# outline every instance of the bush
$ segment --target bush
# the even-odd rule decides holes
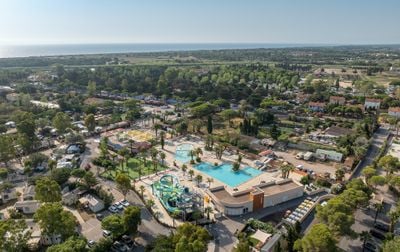
[[[200,163],[201,162],[201,158],[200,157],[196,157],[196,162]]]
[[[216,163],[215,161],[214,166],[218,166],[219,165],[217,161]]]
[[[191,165],[195,164],[195,161],[194,160],[190,160],[190,164],[193,164]]]
[[[0,179],[6,179],[8,174],[8,170],[5,168],[0,168]]]

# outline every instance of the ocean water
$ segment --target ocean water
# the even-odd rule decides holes
[[[320,46],[315,44],[272,44],[250,43],[246,44],[232,43],[182,43],[170,44],[158,43],[160,44],[152,43],[147,44],[76,44],[44,45],[0,45],[0,58],[24,57],[39,56],[75,55],[86,54],[96,54],[119,53],[134,53],[155,52],[178,51],[205,50],[234,49],[244,49],[267,48],[284,48],[293,47],[316,46]]]

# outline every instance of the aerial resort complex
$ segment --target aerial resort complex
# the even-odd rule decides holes
[[[178,1],[153,0],[143,1],[58,1],[0,0],[0,252],[110,252],[400,252],[400,44],[400,0],[360,1],[277,0],[259,1]]]

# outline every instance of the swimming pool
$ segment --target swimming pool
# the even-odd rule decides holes
[[[191,160],[191,156],[189,154],[190,151],[193,150],[193,145],[189,144],[182,144],[177,146],[175,155],[175,159],[183,163],[186,163],[190,161]]]
[[[194,166],[196,169],[214,178],[231,187],[235,187],[263,173],[260,171],[251,167],[245,167],[236,172],[232,171],[232,164],[226,163],[215,167],[212,163],[203,162]]]

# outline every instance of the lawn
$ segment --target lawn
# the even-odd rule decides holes
[[[148,160],[146,160],[146,164],[143,164],[143,161],[136,158],[130,158],[127,163],[126,167],[125,164],[117,166],[116,169],[103,172],[101,175],[102,177],[113,180],[118,173],[121,172],[127,174],[128,174],[131,179],[135,179],[139,177],[139,172],[137,171],[141,170],[141,177],[149,175],[155,173],[154,169],[153,168],[152,162]],[[157,167],[157,172],[163,171],[164,170],[168,168],[167,166],[162,166],[160,163]]]

